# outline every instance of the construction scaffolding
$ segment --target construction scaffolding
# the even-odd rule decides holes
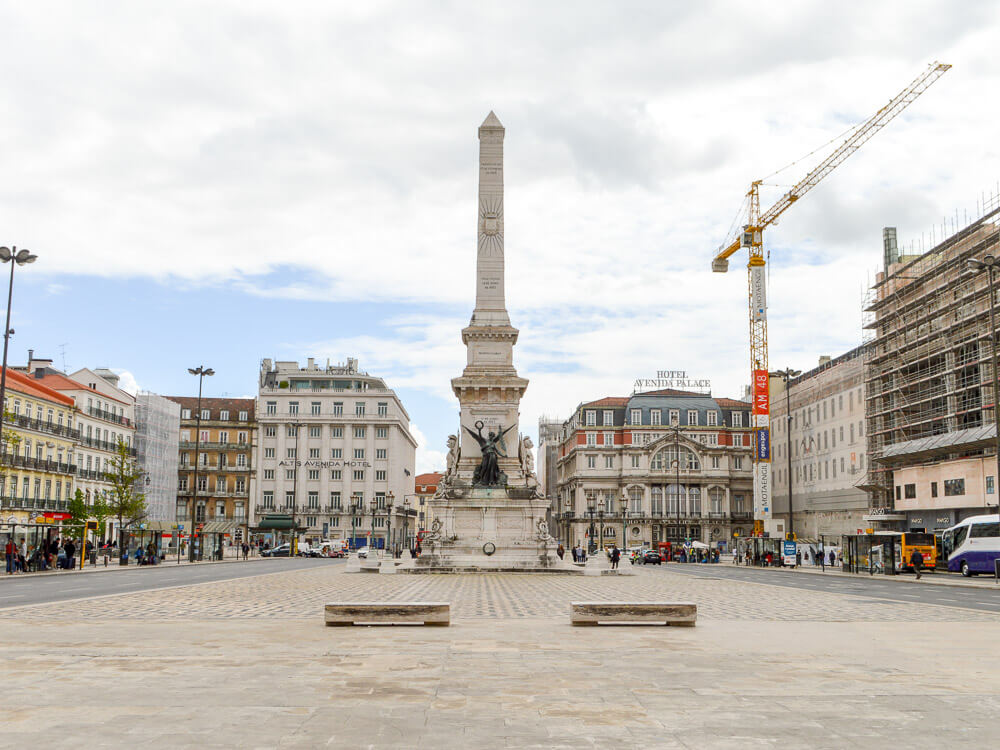
[[[886,266],[869,292],[864,306],[866,423],[869,473],[864,487],[870,494],[871,508],[893,508],[892,469],[949,458],[982,455],[993,437],[996,422],[997,374],[992,372],[991,360],[988,275],[969,273],[966,261],[1000,252],[1000,193],[982,202],[983,215],[921,256],[897,256],[894,232],[886,231]]]
[[[180,405],[158,394],[142,391],[137,394],[135,404],[137,465],[144,473],[142,489],[146,498],[148,520],[175,522],[178,480],[178,453],[180,422]]]

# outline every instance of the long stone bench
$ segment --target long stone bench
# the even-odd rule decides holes
[[[335,626],[357,624],[378,624],[421,623],[427,625],[450,625],[450,602],[337,602],[325,604],[325,622],[327,626]]]
[[[660,623],[668,625],[695,626],[698,607],[693,603],[671,602],[571,602],[571,621],[573,625],[596,624],[604,622],[641,622]]]

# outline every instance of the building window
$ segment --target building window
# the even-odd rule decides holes
[[[274,480],[274,469],[263,469],[263,479],[268,480]]]
[[[690,426],[695,426],[699,423],[697,410],[687,410],[687,424]]]
[[[354,427],[353,433],[355,439],[364,439],[366,436],[366,428],[362,426],[360,427]]]
[[[383,448],[377,448],[376,451],[376,459],[387,459],[387,449]]]
[[[309,458],[317,460],[320,459],[320,448],[316,447],[313,448],[309,448]]]
[[[201,417],[199,417],[203,420],[209,420],[210,418],[210,410],[208,409],[203,409],[201,412]]]
[[[262,500],[264,508],[273,509],[273,491],[264,491],[262,496],[263,500]]]
[[[299,402],[288,402],[289,409],[288,413],[291,415],[297,415],[299,412]]]
[[[586,432],[586,445],[590,447],[595,447],[597,444],[597,434],[593,432]]]
[[[638,455],[631,455],[631,464],[632,468],[637,469],[640,467],[640,461]]]
[[[944,496],[960,496],[965,495],[965,483],[964,478],[960,479],[948,479],[944,480]]]
[[[292,438],[297,437],[297,427],[294,425],[288,425],[286,428],[286,437]]]
[[[930,483],[931,498],[935,498],[938,497],[938,485],[936,481]]]
[[[630,423],[634,425],[638,425],[642,423],[641,414],[641,409],[631,409]]]
[[[614,444],[614,436],[612,432],[603,432],[603,445],[607,447],[612,447]]]
[[[343,438],[343,426],[332,426],[331,429],[331,438]]]
[[[732,427],[743,427],[742,420],[742,412],[737,411],[733,411],[731,414]]]
[[[264,429],[264,437],[276,437],[276,427],[273,425],[267,425]]]
[[[295,498],[295,493],[292,491],[286,491],[285,496],[285,507],[289,508],[293,507]]]
[[[388,410],[388,402],[379,402],[377,406],[377,414],[382,417],[387,416]]]
[[[612,410],[604,410],[603,413],[603,426],[613,426],[614,422],[614,414]]]
[[[342,477],[342,473],[340,469],[331,470],[331,480],[339,481]]]
[[[229,416],[229,411],[227,410],[221,410],[220,413],[220,420],[224,421],[228,421],[230,417]]]
[[[375,470],[375,481],[383,482],[387,480],[387,470]]]
[[[660,425],[662,418],[662,411],[659,409],[650,409],[650,425]]]
[[[343,416],[343,402],[334,402],[333,405],[333,412],[332,412],[334,416]]]
[[[354,448],[354,460],[363,460],[365,457],[365,448]]]
[[[994,476],[986,476],[986,494],[994,494]]]
[[[717,412],[713,410],[709,410],[706,415],[707,419],[707,426],[717,426],[718,422],[717,417]]]
[[[293,469],[286,469],[286,474],[285,472],[286,480],[293,480],[295,477],[295,470]]]
[[[330,501],[331,507],[335,510],[341,510],[342,504],[341,497],[341,493],[338,491],[330,491]]]
[[[342,448],[332,448],[331,451],[331,458],[336,459],[342,459]]]
[[[711,466],[714,470],[720,468],[720,460],[719,456],[711,456]]]
[[[229,443],[229,436],[228,431],[219,431],[219,438],[218,442],[223,443]]]
[[[596,456],[592,455],[587,455],[587,468],[592,469],[596,468]]]
[[[353,477],[354,481],[364,481],[365,474],[364,470],[353,470]]]
[[[610,455],[605,456],[605,468],[610,469],[614,469],[614,457]]]
[[[296,448],[292,447],[286,449],[286,458],[291,459],[296,458]]]
[[[365,416],[365,402],[355,402],[355,416]]]
[[[375,435],[376,439],[388,439],[388,427],[377,427]]]
[[[308,469],[308,480],[320,480],[319,472],[320,473],[318,469]]]
[[[904,497],[907,499],[916,499],[916,493],[915,484],[911,483],[904,485]]]
[[[309,438],[322,438],[322,426],[309,426]]]
[[[241,421],[248,421],[248,411],[244,410],[240,410],[238,414],[238,420]]]
[[[596,411],[592,410],[586,410],[585,413],[585,422],[586,426],[596,426]]]
[[[733,468],[737,470],[742,470],[742,457],[736,455],[733,459]]]
[[[308,493],[307,498],[308,506],[310,509],[314,509],[318,508],[318,492],[312,491]]]
[[[264,458],[271,458],[271,459],[275,458],[275,448],[271,447],[265,447],[264,450]]]
[[[670,409],[669,412],[669,418],[670,424],[674,426],[678,426],[680,421],[680,413],[678,409]]]
[[[321,414],[321,402],[311,402],[310,407],[311,411],[309,412],[313,415],[317,415],[317,416]]]

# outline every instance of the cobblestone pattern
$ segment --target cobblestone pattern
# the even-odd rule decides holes
[[[641,569],[635,577],[584,578],[575,576],[500,574],[439,576],[345,574],[339,565],[218,582],[66,602],[0,610],[0,619],[47,621],[71,611],[74,619],[104,620],[223,619],[295,619],[320,617],[327,601],[447,601],[452,603],[452,619],[548,618],[568,616],[570,600],[692,601],[698,605],[699,619],[845,622],[850,621],[965,621],[1000,622],[999,614],[960,608],[904,602],[730,580],[697,577]]]

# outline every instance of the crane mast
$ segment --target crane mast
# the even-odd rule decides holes
[[[748,249],[748,291],[752,404],[754,496],[754,520],[766,524],[772,521],[770,428],[769,419],[770,407],[765,256],[763,242],[763,230],[775,222],[782,213],[807,193],[907,107],[952,66],[937,61],[866,121],[853,130],[837,148],[765,211],[761,214],[759,190],[762,180],[753,181],[747,194],[747,222],[739,232],[720,247],[712,261],[712,271],[728,272],[729,258],[743,247]]]

